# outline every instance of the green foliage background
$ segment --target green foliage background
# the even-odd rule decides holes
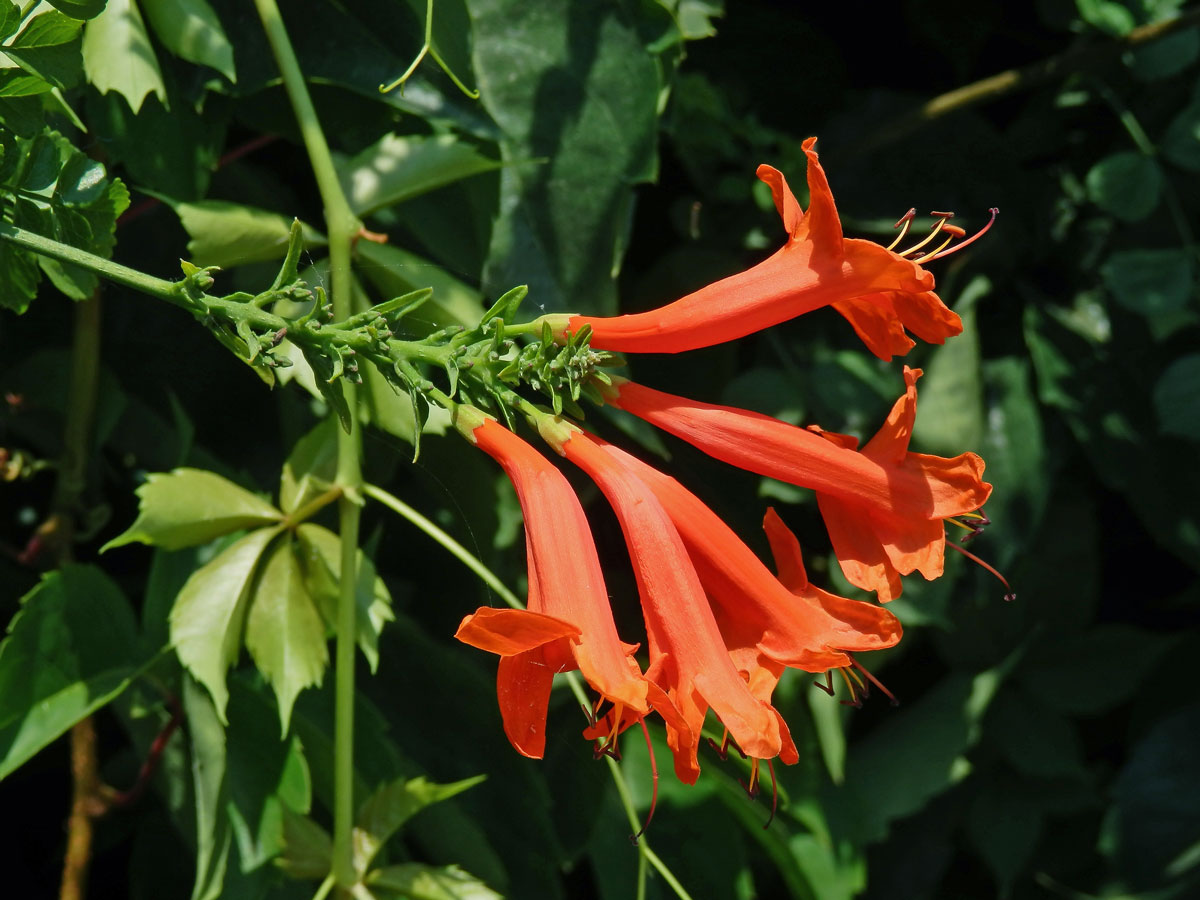
[[[994,488],[988,532],[971,547],[1007,574],[1019,597],[1008,605],[990,575],[956,557],[936,583],[910,579],[893,609],[906,625],[902,645],[865,662],[902,701],[849,710],[791,676],[776,695],[803,754],[799,766],[777,769],[783,801],[774,823],[736,784],[743,768],[707,754],[695,788],[664,775],[649,841],[694,897],[1188,897],[1200,892],[1200,706],[1192,695],[1200,558],[1200,370],[1196,224],[1200,219],[1200,25],[1133,49],[1121,43],[1134,28],[1196,11],[1172,0],[1104,0],[796,6],[710,0],[437,0],[434,45],[480,99],[469,100],[428,60],[402,93],[378,93],[421,49],[423,2],[288,0],[283,11],[357,214],[390,242],[357,246],[356,269],[372,302],[433,284],[419,329],[469,320],[516,283],[531,285],[526,310],[609,312],[647,309],[758,261],[783,235],[754,166],[769,161],[803,186],[802,138],[816,135],[848,235],[885,239],[904,210],[952,209],[972,228],[994,204],[1002,215],[986,239],[935,267],[940,296],[964,318],[966,332],[943,347],[918,346],[905,361],[925,369],[915,443],[929,453],[981,452]],[[97,709],[104,780],[127,785],[164,719],[163,690],[178,694],[188,715],[149,794],[98,822],[92,897],[311,897],[313,888],[273,866],[293,812],[324,819],[330,796],[331,684],[300,692],[282,741],[274,692],[244,656],[229,680],[228,727],[165,647],[168,611],[189,575],[230,543],[98,549],[130,525],[145,476],[183,465],[211,470],[273,502],[282,463],[317,422],[314,399],[295,385],[269,389],[177,310],[112,285],[104,289],[103,363],[75,566],[39,582],[39,555],[23,553],[52,501],[50,470],[0,484],[0,617],[13,623],[0,655],[0,806],[13,827],[0,848],[6,895],[48,896],[57,885],[69,791],[66,742],[43,743]],[[322,282],[321,205],[253,5],[232,0],[111,0],[99,20],[100,2],[52,2],[64,14],[27,36],[0,0],[4,51],[17,65],[0,70],[4,196],[37,194],[40,204],[2,203],[3,219],[104,254],[106,229],[126,205],[119,185],[90,193],[90,157],[128,185],[133,203],[116,232],[115,259],[161,277],[174,277],[180,259],[223,267],[223,289],[258,291],[275,276],[293,215],[310,224],[302,270]],[[494,697],[494,660],[450,639],[461,616],[497,598],[425,535],[369,505],[364,546],[391,597],[395,620],[378,632],[378,669],[362,675],[357,774],[364,793],[403,776],[445,784],[483,774],[487,781],[421,812],[384,851],[389,862],[458,866],[506,897],[630,898],[638,864],[612,781],[578,736],[583,721],[567,692],[554,694],[546,760],[523,760],[505,742]],[[827,309],[727,346],[630,364],[640,382],[858,435],[870,435],[901,389],[900,364],[871,359],[842,319]],[[432,420],[411,465],[412,411],[384,385],[367,380],[366,473],[445,528],[515,588],[525,568],[515,497],[491,462]],[[59,456],[69,362],[71,303],[94,290],[89,276],[0,247],[0,447],[46,461]],[[772,503],[801,536],[814,580],[846,593],[810,494],[723,467],[672,440],[632,433],[760,550],[762,509]],[[617,526],[592,486],[577,482],[595,526],[622,632],[637,633],[636,594]],[[1061,63],[974,106],[921,116],[921,102],[994,73],[1054,59]],[[649,763],[639,736],[627,743],[622,771],[641,810],[649,801]],[[380,896],[492,896],[470,879],[435,888],[380,886]],[[594,425],[612,435],[633,426],[599,412]],[[652,876],[649,897],[672,895]]]

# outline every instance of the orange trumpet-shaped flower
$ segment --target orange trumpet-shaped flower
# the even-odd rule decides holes
[[[501,656],[496,685],[505,731],[514,747],[524,755],[540,759],[544,752],[548,700],[554,674],[578,667],[589,684],[618,710],[627,709],[642,717],[654,709],[685,734],[688,728],[663,691],[644,677],[632,657],[634,648],[619,641],[599,561],[583,509],[565,477],[538,452],[493,419],[465,405],[456,412],[456,426],[467,437],[501,464],[517,491],[525,519],[529,590],[527,610],[482,608],[464,619],[455,635],[459,640]]]
[[[988,498],[992,485],[982,481],[983,459],[969,452],[950,459],[907,451],[916,411],[916,382],[922,371],[905,367],[906,390],[875,437],[859,451],[855,438],[812,429],[803,429],[755,412],[692,401],[616,378],[605,390],[606,400],[689,442],[715,458],[747,470],[815,490],[836,553],[848,580],[863,589],[876,591],[883,602],[900,595],[902,576],[918,570],[929,580],[942,574],[945,542],[943,519],[976,511]]]
[[[592,348],[617,351],[675,353],[727,342],[830,304],[847,318],[872,352],[886,360],[911,348],[915,343],[905,335],[905,327],[927,341],[939,343],[963,330],[959,317],[947,308],[933,291],[935,278],[919,264],[935,255],[936,251],[906,259],[923,245],[898,253],[869,241],[844,238],[833,197],[814,147],[816,138],[809,138],[802,145],[808,159],[809,210],[802,211],[781,172],[767,165],[758,166],[757,176],[770,187],[789,238],[783,247],[769,258],[745,271],[716,282],[667,305],[642,313],[611,317],[556,314],[544,317],[557,339],[590,324]]]
[[[668,721],[667,736],[674,757],[677,776],[686,783],[694,783],[699,774],[697,750],[704,719],[710,706],[747,757],[769,760],[777,756],[793,764],[799,757],[781,715],[767,702],[756,697],[734,665],[678,531],[649,488],[620,461],[605,451],[591,436],[573,427],[546,419],[540,431],[547,440],[594,479],[618,516],[635,570],[647,632],[650,663],[646,676],[664,690],[683,716],[688,730],[677,729]],[[636,716],[615,712],[609,720],[625,728]]]

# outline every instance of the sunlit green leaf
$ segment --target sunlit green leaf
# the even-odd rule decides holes
[[[188,251],[191,262],[198,266],[219,266],[224,268],[250,263],[284,258],[289,245],[292,217],[227,201],[204,200],[193,202],[180,202],[172,205],[189,236]],[[307,247],[323,246],[326,239],[305,225],[305,243]]]
[[[468,873],[455,866],[437,868],[420,863],[403,863],[376,870],[370,874],[367,882],[372,891],[383,897],[399,895],[407,900],[502,900],[502,896]]]
[[[224,723],[227,699],[226,672],[237,660],[242,643],[242,634],[256,569],[267,546],[278,532],[278,528],[260,528],[244,536],[191,576],[178,596],[170,617],[171,640],[181,662],[211,694],[219,717]]]
[[[53,86],[62,88],[74,86],[79,80],[82,73],[80,50],[80,22],[57,11],[53,11],[36,16],[26,25],[12,42],[4,47],[4,53],[26,71],[41,78]]]
[[[114,90],[124,97],[134,112],[138,112],[147,94],[154,93],[165,104],[167,96],[160,69],[138,8],[132,0],[108,0],[107,6],[86,25],[82,46],[84,70],[90,83],[103,94]]]
[[[283,516],[275,507],[241,487],[214,473],[198,469],[180,468],[168,473],[152,473],[137,491],[139,499],[139,515],[129,529],[107,543],[103,549],[107,550],[135,542],[150,544],[170,550],[208,542],[217,537],[240,530],[262,526],[279,521]]]
[[[256,665],[274,689],[278,702],[282,734],[287,735],[292,706],[298,693],[309,686],[320,685],[328,660],[324,623],[305,587],[304,578],[289,538],[275,543],[263,564],[254,586],[245,625],[245,644]]]
[[[281,474],[280,505],[284,512],[290,513],[310,502],[330,489],[336,477],[337,444],[335,431],[327,419],[319,424],[297,442],[285,463]]]
[[[364,216],[461,179],[497,168],[502,164],[483,155],[473,146],[449,135],[431,137],[387,135],[378,142],[339,164],[339,174],[353,211],[358,215]]]
[[[72,565],[45,576],[39,585],[21,600],[21,608],[8,627],[8,634],[0,644],[0,779],[4,778],[73,725],[114,699],[127,687],[140,662],[135,623],[129,602],[106,574],[91,566]]]
[[[210,695],[193,679],[184,675],[182,701],[187,723],[187,732],[190,742],[190,756],[195,815],[196,868],[191,900],[219,900],[222,894],[232,833],[225,809],[228,800],[226,744],[226,734],[222,719]]]
[[[236,81],[232,47],[215,12],[206,0],[140,0],[143,11],[157,37],[174,54],[190,62],[208,66],[220,72],[231,81]]]

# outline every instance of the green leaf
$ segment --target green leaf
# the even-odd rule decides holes
[[[1135,50],[1128,56],[1134,76],[1143,81],[1152,81],[1170,77],[1179,73],[1193,63],[1200,55],[1200,31],[1193,27],[1168,35]]]
[[[1099,269],[1106,286],[1120,304],[1126,308],[1144,315],[1153,316],[1180,310],[1186,305],[1193,290],[1193,276],[1191,252],[1181,249],[1155,249],[1151,250],[1130,250],[1114,253]]]
[[[129,529],[107,543],[101,552],[137,541],[171,550],[206,543],[225,534],[275,523],[283,517],[279,510],[243,488],[212,472],[181,467],[169,473],[152,473],[137,491],[139,499],[139,515]]]
[[[429,260],[394,245],[360,241],[355,250],[356,257],[362,264],[363,273],[384,297],[396,297],[424,287],[433,287],[433,298],[422,306],[418,313],[405,318],[405,324],[418,333],[424,334],[447,325],[458,324],[474,328],[483,312],[481,294]]]
[[[468,873],[456,866],[438,868],[420,863],[403,863],[376,870],[370,874],[367,883],[370,889],[379,896],[389,896],[380,892],[390,892],[400,895],[407,900],[502,900],[502,896]]]
[[[0,0],[0,41],[5,40],[11,36],[21,24],[21,7],[13,0]]]
[[[365,216],[467,177],[499,168],[502,164],[484,156],[473,146],[451,135],[425,136],[388,135],[351,158],[338,161],[339,177],[355,215]]]
[[[307,590],[330,628],[335,628],[341,569],[341,545],[337,535],[325,528],[305,522],[296,530],[299,541],[298,550]],[[357,555],[356,614],[357,642],[373,672],[377,669],[379,636],[386,623],[394,620],[390,594],[382,579],[378,577],[373,562],[360,550]]]
[[[236,82],[236,72],[234,66],[233,49],[215,12],[206,0],[140,0],[140,4],[156,36],[173,54],[190,62],[211,67],[221,73],[232,82]]]
[[[332,840],[327,831],[307,817],[298,814],[284,806],[282,821],[282,849],[275,862],[291,879],[322,880],[332,869]]]
[[[422,777],[411,779],[399,779],[381,787],[358,810],[353,833],[354,858],[356,869],[360,875],[365,873],[381,848],[410,818],[428,806],[450,798],[482,782],[487,777],[482,775],[449,784],[432,784]]]
[[[329,490],[336,478],[337,441],[334,428],[329,419],[325,419],[297,442],[285,463],[281,474],[280,505],[284,512],[290,514]]]
[[[76,85],[82,76],[80,48],[80,22],[57,11],[53,11],[36,16],[30,21],[11,44],[5,46],[2,51],[25,71],[42,79],[54,87],[65,88]]]
[[[42,581],[21,600],[21,607],[9,626],[7,636],[0,645],[0,780],[78,722],[114,699],[126,688],[140,664],[135,623],[129,601],[103,572],[91,566],[70,565],[43,577]]]
[[[1015,687],[1003,689],[992,704],[986,722],[985,740],[998,749],[1017,772],[1037,778],[1067,777],[1081,779],[1085,777],[1081,744],[1076,727],[1065,716],[1049,708],[1034,695]]]
[[[1115,0],[1076,0],[1076,5],[1082,20],[1112,36],[1123,36],[1133,29],[1136,23],[1132,13],[1128,8]]]
[[[46,0],[50,5],[73,18],[83,20],[94,18],[102,12],[109,0]]]
[[[19,314],[24,312],[37,294],[37,286],[40,279],[40,272],[32,255],[7,242],[0,242],[0,271],[3,275],[0,279],[0,307],[7,309]]]
[[[888,822],[919,811],[928,801],[967,776],[971,767],[963,755],[978,739],[982,717],[1001,682],[1002,672],[998,667],[973,676],[952,674],[913,704],[897,710],[865,738],[852,747],[847,760],[845,785],[825,804],[828,811],[851,816],[856,835],[862,842],[873,842],[886,837]]]
[[[219,717],[224,723],[227,700],[226,671],[236,662],[242,642],[242,632],[256,569],[267,546],[280,530],[276,528],[260,528],[244,536],[191,576],[180,593],[170,615],[171,640],[181,662],[211,694]]]
[[[1126,701],[1136,693],[1143,678],[1151,671],[1163,654],[1173,647],[1182,636],[1158,634],[1126,625],[1102,624],[1082,633],[1063,635],[1045,641],[1029,653],[1016,675],[1026,689],[1040,697],[1048,707],[1071,715],[1093,715],[1112,708]],[[1111,677],[1114,666],[1120,669],[1121,677]]]
[[[1165,132],[1160,143],[1162,154],[1175,165],[1193,172],[1200,171],[1200,101],[1194,101],[1185,107],[1172,119]]]
[[[1200,407],[1200,354],[1189,354],[1174,360],[1163,373],[1154,387],[1153,401],[1162,433],[1176,435],[1200,441],[1200,415],[1196,415]]]
[[[1085,180],[1089,198],[1101,208],[1127,222],[1140,221],[1150,215],[1158,205],[1163,184],[1163,176],[1155,160],[1144,154],[1132,151],[1123,151],[1105,157],[1090,169]]]
[[[189,237],[188,252],[192,262],[198,266],[217,266],[224,268],[255,262],[281,259],[287,254],[293,218],[272,212],[226,201],[203,200],[195,202],[179,202],[172,205]],[[324,246],[326,239],[308,226],[304,226],[306,247]]]
[[[190,755],[195,813],[196,870],[191,900],[219,900],[222,894],[232,836],[229,818],[225,810],[228,801],[226,739],[223,717],[218,711],[211,697],[196,681],[185,674],[182,681],[182,699],[191,751]]]
[[[297,695],[307,687],[320,684],[328,662],[324,623],[305,587],[304,579],[289,537],[276,543],[263,565],[250,599],[245,631],[245,644],[256,665],[274,689],[278,701],[282,735],[287,735],[292,707]]]
[[[227,810],[243,873],[253,871],[279,855],[285,847],[287,815],[308,813],[312,801],[311,779],[301,742],[297,736],[281,740],[270,715],[263,715],[255,692],[236,676],[231,682],[229,713],[230,726],[227,732],[228,788]]]
[[[1196,871],[1195,847],[1200,838],[1200,810],[1194,800],[1200,793],[1200,766],[1195,749],[1200,742],[1200,705],[1193,703],[1159,723],[1134,746],[1132,754],[1116,782],[1117,856],[1121,872],[1135,890],[1153,887]]]
[[[123,96],[136,114],[147,95],[153,92],[165,105],[167,94],[161,72],[139,11],[133,0],[108,0],[107,6],[86,25],[82,47],[84,69],[88,81],[102,93],[114,91]]]
[[[1043,815],[1037,792],[1029,790],[1026,783],[1013,784],[993,779],[974,798],[967,817],[967,833],[976,851],[994,872],[1005,893],[1027,865],[1041,835]]]
[[[657,61],[643,46],[636,24],[628,20],[623,6],[597,0],[545,0],[537,5],[515,0],[472,0],[474,62],[482,102],[503,132],[500,207],[484,272],[484,291],[495,297],[514,284],[529,284],[531,299],[548,310],[610,315],[616,308],[615,280],[625,248],[634,184],[656,177],[656,141],[659,88]],[[588,35],[589,53],[574,52],[578,35]]]

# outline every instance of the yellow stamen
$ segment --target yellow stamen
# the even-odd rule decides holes
[[[922,241],[904,251],[898,251],[898,255],[902,256],[907,256],[920,250],[932,241],[942,230],[947,224],[947,218],[942,217],[938,221],[931,230],[930,234],[925,237]]]
[[[893,227],[902,227],[901,231],[890,245],[886,249],[891,251],[904,239],[908,232],[912,222],[915,217],[915,208],[908,211]]]

